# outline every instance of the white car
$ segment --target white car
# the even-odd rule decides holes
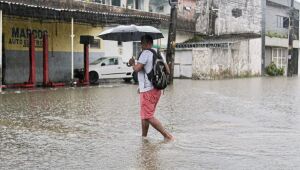
[[[131,67],[127,66],[127,63],[123,62],[122,58],[120,57],[103,57],[96,60],[89,65],[89,75],[90,83],[95,84],[93,83],[97,83],[99,79],[123,79],[127,82],[130,82],[133,77],[132,78],[133,70]],[[75,72],[75,77],[80,78],[78,79],[83,79],[84,72],[83,69],[76,69]]]

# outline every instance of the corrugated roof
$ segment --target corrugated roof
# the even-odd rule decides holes
[[[112,6],[104,5],[97,3],[89,3],[74,1],[65,1],[43,0],[2,0],[0,3],[0,9],[2,9],[4,15],[8,15],[34,18],[45,19],[59,20],[68,21],[72,18],[77,22],[87,23],[94,24],[128,24],[145,25],[149,25],[158,26],[164,28],[168,28],[170,16],[165,15],[161,14],[141,11]],[[178,30],[194,32],[195,28],[195,21],[182,18],[179,17],[177,21]]]

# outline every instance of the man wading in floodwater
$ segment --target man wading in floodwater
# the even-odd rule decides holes
[[[149,125],[150,124],[163,135],[165,139],[170,140],[174,139],[172,135],[164,129],[162,125],[159,120],[154,117],[154,113],[158,102],[161,95],[161,90],[154,88],[152,82],[148,79],[147,75],[153,68],[153,53],[148,49],[151,49],[153,45],[153,39],[150,35],[146,35],[141,38],[141,45],[143,50],[138,59],[137,64],[135,64],[135,60],[133,58],[129,60],[129,64],[132,66],[134,71],[138,73],[139,89],[140,99],[140,110],[142,129],[142,136],[145,137],[147,136]],[[169,72],[169,69],[166,71]]]

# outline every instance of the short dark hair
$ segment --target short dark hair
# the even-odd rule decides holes
[[[151,36],[147,34],[141,37],[141,42],[142,44],[147,43],[148,44],[149,43],[153,44],[153,40],[152,36]]]

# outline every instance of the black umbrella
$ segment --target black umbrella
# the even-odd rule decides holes
[[[155,27],[149,26],[145,26],[127,25],[121,25],[114,28],[112,28],[101,33],[98,36],[104,40],[109,40],[125,42],[132,41],[140,41],[142,36],[147,35],[145,34],[152,36],[153,39],[157,39],[164,38],[163,34],[157,29]]]

